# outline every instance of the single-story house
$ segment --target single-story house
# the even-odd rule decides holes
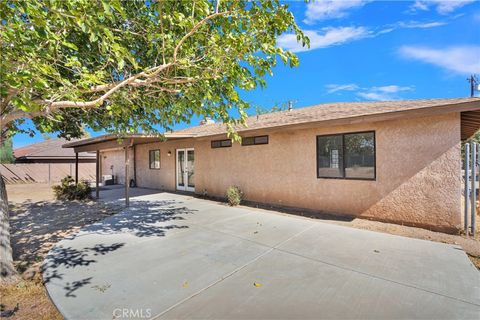
[[[76,155],[73,149],[66,149],[61,147],[70,141],[62,138],[52,138],[47,140],[24,146],[13,150],[13,154],[15,159],[15,163],[76,163]],[[91,152],[78,153],[78,161],[81,163],[95,163],[96,154]],[[73,142],[78,140],[72,140]]]
[[[14,164],[0,164],[0,172],[7,184],[24,183],[55,183],[60,181],[67,175],[73,176],[77,179],[87,180],[91,180],[95,178],[96,157],[96,152],[89,152],[75,153],[73,149],[66,149],[61,147],[70,141],[60,138],[58,139],[52,138],[47,140],[22,147],[13,150]],[[79,140],[70,140],[71,143]]]
[[[184,191],[216,197],[223,197],[227,188],[233,185],[240,187],[248,201],[286,207],[291,207],[450,231],[461,229],[461,198],[462,192],[461,159],[460,142],[469,138],[480,128],[480,98],[456,98],[401,101],[333,103],[249,117],[245,126],[235,128],[242,138],[242,143],[233,142],[227,137],[225,124],[207,121],[198,126],[165,134],[163,138],[139,134],[120,136],[111,134],[64,144],[65,148],[73,148],[75,152],[97,151],[97,178],[103,174],[114,174],[118,181],[126,181],[125,189],[127,194],[131,178],[138,186],[173,191]]]

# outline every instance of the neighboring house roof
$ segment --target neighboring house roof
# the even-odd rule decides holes
[[[480,127],[480,97],[472,98],[430,99],[411,100],[355,102],[326,103],[308,107],[248,117],[246,121],[246,127],[240,124],[233,127],[239,133],[263,129],[308,126],[320,124],[324,125],[347,124],[402,118],[412,116],[427,116],[437,114],[443,114],[455,112],[461,112],[462,139],[466,139],[472,136]],[[167,139],[192,137],[197,138],[226,134],[226,125],[221,123],[201,125],[172,132],[164,133]],[[63,148],[70,148],[89,145],[121,138],[129,138],[135,143],[144,143],[154,140],[158,140],[159,136],[145,135],[137,133],[124,135],[111,134],[68,143]]]
[[[63,144],[70,142],[65,139],[61,138],[57,139],[52,139],[54,138],[19,148],[18,148],[13,151],[14,157],[18,160],[23,159],[21,160],[50,159],[75,159],[75,153],[73,149],[68,149],[62,148]],[[79,153],[79,159],[95,159],[96,155],[93,153]],[[74,140],[69,141],[79,141],[79,139]]]

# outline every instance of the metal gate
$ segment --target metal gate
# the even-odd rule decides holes
[[[476,206],[478,187],[478,179],[479,163],[480,163],[478,154],[479,152],[479,144],[472,142],[466,142],[464,148],[465,153],[464,158],[464,193],[465,197],[464,212],[464,230],[466,235],[473,235],[475,238],[476,226]]]

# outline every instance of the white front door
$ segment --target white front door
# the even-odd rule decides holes
[[[177,190],[188,191],[195,192],[194,167],[194,148],[188,148],[186,149],[176,149],[176,178]]]

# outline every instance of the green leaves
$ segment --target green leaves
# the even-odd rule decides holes
[[[39,129],[45,131],[58,131],[65,135],[74,136],[81,133],[79,122],[99,130],[126,132],[139,130],[152,131],[172,128],[177,122],[188,122],[193,115],[211,117],[224,122],[232,131],[235,124],[246,118],[247,102],[241,99],[241,90],[253,90],[266,86],[265,75],[272,75],[278,59],[292,68],[300,63],[296,55],[277,46],[277,37],[284,33],[294,33],[301,42],[308,44],[308,40],[299,29],[287,7],[273,0],[249,1],[221,1],[219,10],[225,14],[207,20],[195,30],[191,29],[215,11],[215,2],[207,0],[183,1],[156,1],[84,0],[59,1],[51,0],[5,0],[0,3],[0,14],[3,21],[0,43],[2,51],[0,70],[2,103],[9,92],[16,92],[5,108],[6,114],[21,110],[29,113],[45,110],[45,101],[68,101],[89,102],[101,97],[106,91],[91,89],[102,85],[108,87],[134,75],[164,64],[172,64],[151,78],[140,77],[135,85],[126,85],[107,98],[108,103],[96,107],[57,109],[48,117],[38,117],[33,120]],[[172,60],[174,49],[185,36],[184,42],[178,49],[177,61]],[[240,119],[231,119],[231,109],[237,109]],[[10,127],[15,131],[18,121]]]
[[[66,41],[62,43],[62,45],[73,50],[74,50],[78,51],[78,47],[74,44],[69,42],[67,42]]]

